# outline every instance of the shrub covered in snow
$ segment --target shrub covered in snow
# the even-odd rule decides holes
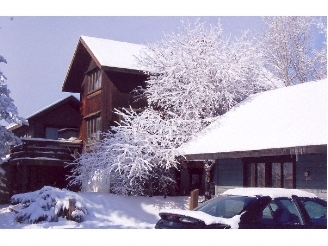
[[[16,212],[15,220],[21,223],[38,223],[42,221],[57,222],[59,217],[64,217],[68,218],[69,203],[69,199],[75,198],[76,200],[75,209],[72,213],[71,219],[77,222],[81,222],[84,218],[87,213],[87,211],[80,202],[76,193],[69,191],[65,189],[60,189],[48,186],[46,186],[41,189],[33,192],[17,194],[11,197],[11,201],[13,204],[17,204],[19,209]]]

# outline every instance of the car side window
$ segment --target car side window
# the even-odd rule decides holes
[[[259,221],[261,223],[267,225],[294,225],[301,224],[301,218],[297,208],[296,207],[293,201],[287,198],[276,198],[268,204],[262,212],[262,215]]]
[[[327,225],[327,205],[314,199],[302,199],[301,201],[309,216],[313,225],[317,225],[321,226],[323,225]]]
[[[258,221],[262,224],[267,225],[274,225],[275,223],[273,217],[271,204],[270,204],[265,207],[265,208],[262,212],[262,216],[260,217],[260,221]]]

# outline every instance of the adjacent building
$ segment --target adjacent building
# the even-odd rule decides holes
[[[215,162],[212,176],[216,194],[220,193],[227,189],[235,187],[273,187],[296,188],[310,191],[327,200],[327,79],[277,89],[256,94],[251,96],[220,117],[189,142],[180,147],[180,153],[186,158],[188,162],[200,165],[205,161],[211,161]]]
[[[79,139],[79,128],[81,120],[80,111],[80,101],[73,96],[69,96],[45,108],[26,118],[29,124],[23,126],[15,124],[10,125],[6,128],[13,132],[16,136],[20,137],[20,143],[12,147],[9,154],[6,159],[1,165],[3,171],[0,175],[0,202],[8,202],[10,197],[14,194],[32,191],[39,189],[46,185],[53,186],[60,188],[67,188],[68,183],[67,177],[70,173],[67,163],[73,162],[78,152],[82,151],[82,143]],[[76,188],[70,187],[74,190]]]

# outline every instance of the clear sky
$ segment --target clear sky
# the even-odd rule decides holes
[[[30,17],[30,12],[10,11],[5,15],[0,16],[0,54],[6,58],[8,64],[0,64],[0,68],[7,78],[7,82],[20,116],[27,117],[47,106],[69,95],[60,91],[74,53],[79,37],[83,35],[128,42],[144,44],[162,39],[164,33],[170,33],[177,30],[181,19],[187,19],[193,21],[199,18],[209,24],[216,24],[220,15],[213,17],[208,16],[190,17],[180,17],[173,12],[174,16],[155,16],[151,17],[137,16],[130,12],[125,17],[117,15],[118,16],[71,16],[64,11],[62,16],[45,16],[48,14],[55,15],[50,12],[32,9]],[[220,20],[225,31],[233,35],[244,29],[258,29],[262,27],[261,18],[255,17],[237,16],[233,17],[221,16]],[[98,6],[101,15],[104,8]],[[250,5],[249,13],[253,13]],[[152,11],[148,9],[148,13],[152,15]]]

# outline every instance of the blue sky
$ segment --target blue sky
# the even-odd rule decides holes
[[[29,12],[17,12],[15,7],[15,11],[9,11],[7,15],[0,16],[0,54],[6,58],[8,64],[0,64],[0,68],[8,79],[8,86],[11,91],[11,96],[14,100],[20,116],[26,117],[55,102],[71,94],[60,91],[80,36],[84,35],[142,44],[159,40],[163,38],[163,33],[170,33],[177,30],[181,19],[187,19],[193,22],[197,18],[209,24],[216,24],[219,17],[201,16],[197,17],[159,16],[148,17],[142,16],[133,16],[133,12],[124,17],[120,16],[89,17],[85,16],[75,16],[43,16],[49,12],[43,11],[41,17],[38,10]],[[220,20],[225,32],[234,35],[241,30],[250,29],[259,30],[262,26],[260,17],[237,16],[233,17],[221,16]],[[250,5],[249,13],[253,13]],[[50,10],[49,15],[54,15]],[[99,9],[101,14],[103,9]],[[62,15],[67,15],[65,11]]]
[[[170,33],[176,30],[180,23],[181,17],[22,17],[16,16],[12,19],[9,17],[0,17],[0,54],[4,56],[8,63],[0,65],[0,69],[2,70],[8,79],[8,86],[11,91],[11,96],[14,100],[19,112],[19,116],[26,117],[60,99],[70,94],[61,92],[61,87],[64,80],[76,47],[78,40],[81,35],[91,36],[135,43],[142,43],[153,42],[163,38],[163,33]],[[231,18],[225,17],[220,19],[224,28],[233,32],[238,32],[239,29],[252,28],[260,26],[261,21],[259,17],[247,17]],[[217,24],[218,17],[199,17],[207,23]],[[191,18],[183,17],[187,19],[194,21],[197,17]]]

